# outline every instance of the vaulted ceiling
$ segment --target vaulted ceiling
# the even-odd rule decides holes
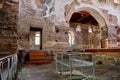
[[[81,12],[77,12],[73,14],[70,20],[70,22],[77,23],[87,24],[92,25],[98,26],[98,22],[96,20],[92,15],[87,12],[83,11],[79,11]]]

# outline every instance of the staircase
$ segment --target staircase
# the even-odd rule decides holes
[[[27,64],[40,64],[38,65],[43,64],[48,64],[52,62],[52,60],[48,58],[46,54],[44,53],[46,52],[40,51],[30,51],[29,55],[30,59],[30,62],[27,62]]]

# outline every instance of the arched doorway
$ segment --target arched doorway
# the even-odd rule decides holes
[[[81,10],[73,13],[69,21],[70,28],[72,28],[75,32],[75,45],[79,45],[81,49],[82,48],[104,48],[108,45],[105,44],[105,41],[108,37],[108,31],[105,20],[104,19],[99,13],[96,13],[98,12],[94,10],[92,11],[95,11],[95,13],[91,12],[85,8],[87,10]],[[100,18],[97,18],[98,17]]]

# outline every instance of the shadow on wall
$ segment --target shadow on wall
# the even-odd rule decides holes
[[[19,50],[18,53],[18,61],[19,65],[23,66],[26,61],[28,61],[26,62],[30,61],[29,54],[30,53],[25,51],[25,50]]]

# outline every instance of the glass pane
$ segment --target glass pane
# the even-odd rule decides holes
[[[40,36],[40,33],[36,33],[35,36]]]
[[[40,45],[40,37],[35,37],[35,45]]]
[[[74,34],[70,33],[68,34],[69,36],[69,44],[72,45],[74,44],[74,39],[75,41]]]

